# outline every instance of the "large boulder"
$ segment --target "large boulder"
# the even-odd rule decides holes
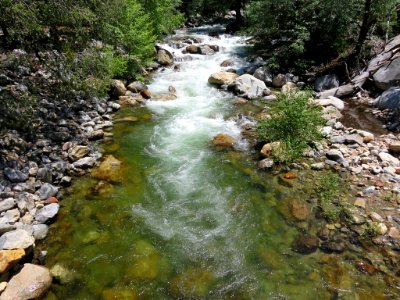
[[[375,100],[374,105],[380,109],[384,110],[385,109],[396,110],[400,108],[400,88],[392,87],[391,87]]]
[[[111,84],[112,84],[113,90],[113,95],[118,98],[120,96],[124,96],[127,91],[127,90],[123,82],[119,80],[113,80]]]
[[[120,182],[123,180],[124,176],[124,171],[122,162],[117,159],[112,155],[107,155],[98,167],[92,171],[92,176],[105,181],[114,182]]]
[[[231,83],[237,78],[239,77],[239,75],[235,73],[222,71],[221,72],[217,72],[212,74],[209,78],[208,81],[210,84],[221,85],[227,85]]]
[[[339,86],[339,81],[338,77],[334,74],[328,74],[317,78],[314,83],[314,87],[315,91],[320,92],[334,88],[340,87]]]
[[[328,98],[331,96],[337,97],[339,98],[347,96],[352,94],[355,92],[356,88],[354,85],[350,84],[347,84],[336,88],[328,89],[330,90],[323,91],[320,93],[319,94],[319,98],[324,99]]]
[[[226,134],[218,134],[213,138],[212,143],[218,149],[228,149],[233,148],[233,147],[235,143],[236,142],[234,138]]]
[[[253,76],[248,74],[244,74],[237,78],[236,79],[233,84],[233,89],[235,93],[242,97],[248,98],[249,99],[253,99],[260,98],[263,96],[269,95],[270,91],[266,86],[264,82],[258,79]]]
[[[148,88],[145,84],[140,81],[135,81],[131,83],[127,86],[127,88],[128,90],[133,92],[134,93],[139,93],[143,91],[148,89]]]
[[[21,300],[38,299],[42,297],[46,293],[50,286],[52,281],[52,278],[48,269],[42,266],[35,265],[27,263],[24,266],[21,271],[10,280],[4,292],[0,295],[0,300]]]
[[[377,71],[373,76],[374,82],[377,87],[383,90],[386,90],[395,85],[398,85],[400,82],[400,57],[399,57],[385,64],[377,70]]]
[[[165,66],[172,65],[174,60],[173,55],[168,51],[164,49],[159,49],[157,53],[157,62],[162,65]]]

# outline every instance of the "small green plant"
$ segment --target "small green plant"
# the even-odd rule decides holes
[[[372,222],[368,222],[362,226],[362,231],[360,235],[365,238],[372,237],[374,237],[378,235],[379,233],[379,231],[376,223]]]
[[[340,191],[340,178],[338,174],[329,171],[320,177],[317,183],[315,190],[319,201],[319,205],[321,209],[323,217],[324,217],[329,221],[335,221],[339,219],[343,215],[347,216],[348,213],[345,207],[339,203],[334,202],[339,197]]]
[[[271,119],[260,120],[257,127],[257,133],[261,139],[272,142],[275,141],[280,141],[280,147],[272,152],[275,161],[282,163],[290,163],[295,159],[300,157],[304,149],[308,147],[310,143],[320,140],[322,137],[319,127],[323,125],[323,121],[320,109],[310,102],[311,92],[296,92],[298,93],[280,94],[277,101],[270,107]]]

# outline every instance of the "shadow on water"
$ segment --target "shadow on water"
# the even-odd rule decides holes
[[[389,134],[388,130],[384,127],[384,123],[381,121],[367,109],[371,108],[364,104],[355,103],[354,101],[347,99],[345,105],[345,109],[341,112],[343,116],[339,121],[347,127],[363,130],[370,132],[376,135],[380,135]]]

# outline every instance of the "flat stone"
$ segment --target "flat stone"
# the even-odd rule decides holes
[[[32,235],[31,235],[26,231],[22,229],[16,229],[16,230],[4,233],[0,238],[0,250],[24,249],[28,248],[34,244],[34,239]]]
[[[84,157],[90,153],[90,149],[86,146],[83,146],[79,145],[72,148],[68,151],[68,157],[69,157],[71,161],[76,161]]]
[[[327,158],[339,163],[341,163],[344,159],[343,155],[339,150],[333,149],[331,150],[329,150],[326,154]]]
[[[311,169],[316,170],[323,170],[325,167],[325,163],[323,162],[318,162],[320,163],[315,163],[311,164]]]
[[[349,144],[353,144],[358,143],[356,144],[362,145],[363,143],[363,139],[360,135],[356,134],[351,134],[343,136],[345,137],[345,142]]]
[[[27,263],[18,274],[11,278],[4,292],[0,295],[0,300],[21,300],[38,299],[42,297],[47,291],[50,287],[52,280],[52,278],[48,269],[42,266],[35,265]]]
[[[373,221],[377,222],[376,221],[382,222],[384,221],[383,217],[378,214],[379,213],[373,212],[371,214],[370,212],[370,217]]]
[[[0,202],[0,212],[6,211],[13,208],[16,204],[16,203],[15,199],[11,198],[8,198],[1,201]]]
[[[37,240],[41,240],[45,238],[47,236],[49,229],[48,225],[44,224],[35,224],[37,225],[33,225],[33,235],[36,241]]]
[[[400,238],[400,233],[399,229],[395,228],[397,227],[392,227],[389,229],[388,236],[392,238],[392,239],[396,239],[396,240]]]
[[[333,136],[330,138],[330,142],[333,144],[341,144],[345,143],[346,139],[345,137],[340,135],[341,136]]]
[[[54,186],[49,183],[44,183],[36,193],[40,198],[40,199],[45,200],[51,197],[55,197],[59,190],[59,188]]]
[[[399,159],[396,158],[390,154],[385,152],[380,152],[378,155],[381,160],[381,161],[390,163],[391,164],[394,166],[399,166]]]
[[[365,209],[366,207],[366,199],[362,198],[356,198],[356,200],[354,202],[354,206],[355,206]]]
[[[91,168],[96,164],[96,160],[92,157],[87,157],[80,159],[72,164],[75,168],[85,169],[90,168]]]
[[[20,213],[18,208],[17,208],[10,210],[6,211],[0,219],[0,223],[7,224],[13,224],[18,221],[20,217]]]
[[[396,153],[399,153],[400,151],[400,142],[393,142],[389,144],[389,151]]]
[[[258,162],[258,168],[261,169],[269,169],[273,167],[274,165],[274,161],[271,159],[265,158],[267,159],[264,159]]]
[[[50,220],[57,215],[58,212],[60,207],[59,204],[55,203],[50,204],[45,206],[36,213],[35,218],[39,223],[45,223]]]
[[[18,170],[9,168],[4,168],[4,177],[13,183],[21,183],[27,181],[29,177],[28,176],[28,175]]]
[[[0,251],[0,274],[5,272],[9,270],[25,256],[25,250],[23,249],[16,249],[14,250],[4,250]]]

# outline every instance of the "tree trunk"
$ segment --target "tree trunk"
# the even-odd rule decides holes
[[[354,53],[354,58],[358,58],[361,52],[362,48],[363,45],[368,35],[369,30],[376,21],[376,16],[372,14],[371,8],[372,0],[365,0],[364,11],[362,23],[359,34],[357,42]]]

